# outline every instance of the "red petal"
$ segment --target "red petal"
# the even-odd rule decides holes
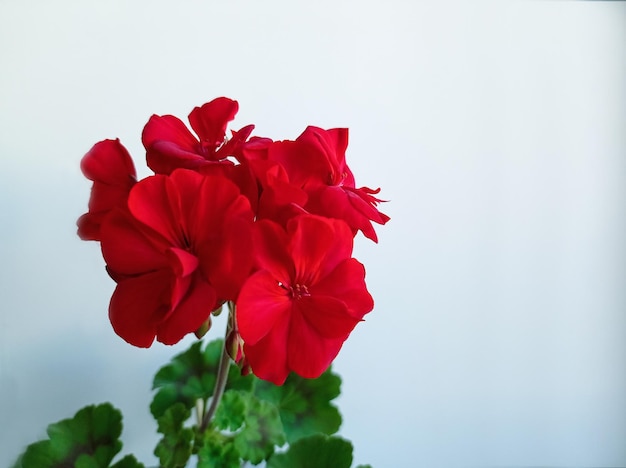
[[[266,220],[261,220],[255,223],[254,237],[255,257],[257,265],[259,269],[268,271],[279,281],[286,283],[290,283],[295,276],[295,271],[292,260],[287,250],[288,238],[286,233],[281,226],[272,221]]]
[[[280,322],[283,317],[289,317],[291,310],[291,300],[286,289],[280,286],[277,280],[269,273],[265,271],[261,271],[252,275],[243,285],[237,301],[237,322],[241,336],[247,344],[254,345],[266,336],[271,333],[276,324]]]
[[[268,147],[268,159],[280,163],[285,169],[289,177],[290,182],[301,188],[307,187],[311,188],[326,185],[331,169],[324,155],[311,145],[297,141],[283,141],[279,142],[275,142]]]
[[[295,265],[297,282],[309,286],[314,285],[318,278],[324,276],[335,268],[338,263],[351,256],[352,248],[352,234],[346,224],[339,220],[330,219],[312,215],[301,215],[290,220],[287,226],[287,230],[290,237],[289,249]]]
[[[382,224],[388,221],[389,218],[381,213],[373,206],[364,200],[353,190],[349,188],[333,186],[308,192],[309,200],[305,208],[313,213],[344,220],[352,228],[356,231],[361,230],[366,237],[377,243],[377,237],[371,222],[372,221]]]
[[[166,141],[174,143],[180,148],[191,152],[195,152],[199,142],[182,121],[173,115],[167,115],[159,116],[153,114],[143,129],[142,136],[142,142],[145,148],[149,151],[151,146],[158,141]]]
[[[349,199],[353,206],[370,220],[383,225],[391,219],[388,216],[380,212],[376,207],[376,205],[383,200],[381,200],[371,195],[380,192],[380,188],[373,190],[367,187],[355,188],[343,187]]]
[[[197,154],[199,142],[182,121],[176,117],[171,115],[158,116],[154,114],[145,126],[142,135],[142,142],[147,152],[147,164],[156,173],[168,174],[178,167],[188,167],[188,164],[204,159]]]
[[[222,175],[210,175],[204,176],[181,170],[174,174],[177,184],[184,186],[184,180],[192,177],[199,177],[200,184],[194,194],[190,191],[185,191],[186,195],[183,197],[185,204],[184,212],[189,231],[198,244],[196,247],[200,248],[220,238],[224,220],[230,217],[247,217],[251,220],[253,216],[247,199],[241,195],[239,189],[233,182]]]
[[[171,289],[171,293],[169,302],[171,306],[170,313],[163,319],[165,320],[169,319],[169,316],[173,314],[176,308],[186,296],[190,289],[192,284],[195,280],[197,275],[190,275],[188,276],[176,276],[174,277]]]
[[[293,313],[302,315],[309,327],[312,327],[320,337],[331,339],[340,339],[345,340],[360,320],[349,314],[346,304],[337,298],[327,296],[323,297],[311,295],[294,301]]]
[[[167,176],[155,175],[144,179],[134,186],[129,195],[128,206],[130,211],[135,218],[165,237],[172,246],[183,247],[183,239],[180,209],[180,197],[173,182]]]
[[[247,341],[244,345],[244,354],[250,365],[254,374],[259,378],[270,381],[277,385],[282,385],[285,381],[289,373],[289,369],[287,365],[287,337],[289,329],[289,317],[284,315],[276,324],[271,333],[266,336],[255,345],[250,345]]]
[[[216,147],[223,143],[228,122],[233,120],[238,110],[238,102],[224,97],[219,97],[200,107],[196,107],[189,115],[189,119],[191,126],[202,141],[210,143]]]
[[[101,244],[103,256],[110,269],[119,274],[126,275],[133,275],[145,273],[158,269],[168,267],[169,263],[163,254],[167,244],[164,240],[135,221],[129,213],[121,210],[116,210],[109,215],[101,228]]]
[[[136,180],[136,173],[132,159],[124,146],[117,140],[104,140],[95,144],[90,150],[81,160],[81,169],[85,177],[93,181],[98,181],[110,185],[117,185],[127,187],[132,186]]]
[[[232,217],[224,222],[222,241],[219,246],[213,267],[209,271],[207,276],[218,292],[219,298],[223,300],[235,300],[244,282],[249,276],[253,264],[252,219],[237,217]]]
[[[136,181],[136,175],[133,163],[126,149],[120,144],[119,140],[105,140],[96,144],[83,158],[81,162],[81,168],[86,177],[94,181],[91,190],[89,202],[89,212],[78,221],[78,235],[85,240],[100,240],[100,225],[107,213],[116,207],[124,207],[130,190]]]
[[[260,197],[257,215],[257,219],[268,219],[276,222],[285,227],[289,220],[299,215],[309,213],[302,207],[306,204],[307,196],[303,190],[299,189],[294,186],[285,184],[277,185],[264,189]]]
[[[194,255],[179,248],[173,247],[166,250],[166,255],[170,262],[176,276],[181,277],[187,276],[194,272],[197,268],[199,263],[198,258]]]
[[[252,159],[247,163],[259,181],[263,189],[276,184],[289,184],[289,178],[283,166],[276,162],[260,159]]]
[[[84,213],[77,221],[77,225],[78,229],[77,233],[79,237],[83,240],[94,240],[99,241],[101,236],[100,231],[100,227],[103,215],[104,214],[98,213],[100,214]]]
[[[196,275],[193,280],[185,297],[175,309],[169,315],[165,321],[158,326],[157,340],[165,344],[171,345],[176,343],[189,333],[195,332],[209,316],[211,311],[215,308],[216,296],[214,288],[208,283]]]
[[[215,159],[217,160],[224,159],[229,156],[234,156],[239,162],[244,161],[243,152],[245,141],[254,129],[255,125],[248,125],[237,131],[232,131],[232,135],[230,139],[223,144],[216,153]]]
[[[328,275],[317,283],[308,289],[313,297],[324,296],[328,296],[341,300],[346,306],[352,316],[361,319],[364,315],[372,310],[374,305],[373,300],[366,288],[365,279],[365,270],[362,264],[355,259],[351,258],[344,261]]]
[[[252,223],[254,215],[247,198],[241,194],[237,186],[224,176],[206,176],[194,197],[195,205],[185,213],[187,221],[189,235],[192,240],[194,252],[200,259],[202,270],[208,280],[216,287],[219,298],[234,300],[243,282],[249,274],[252,264]]]
[[[98,181],[94,181],[91,190],[90,198],[88,206],[90,212],[95,213],[100,212],[105,213],[116,207],[125,207],[128,196],[132,186],[109,185]]]
[[[304,317],[299,314],[294,314],[291,321],[287,346],[287,351],[288,367],[301,376],[307,378],[317,378],[328,368],[332,361],[338,354],[343,344],[344,339],[327,339],[322,337],[311,327],[307,323]]]
[[[178,169],[171,174],[169,178],[169,182],[166,186],[166,196],[175,201],[172,205],[172,210],[176,213],[175,217],[176,221],[181,227],[181,236],[184,231],[187,241],[191,242],[195,236],[197,237],[194,226],[198,224],[201,225],[207,221],[203,219],[204,214],[198,212],[197,207],[200,202],[205,200],[201,192],[206,181],[206,177],[194,171],[183,169]]]
[[[243,160],[247,161],[256,160],[266,160],[268,156],[268,148],[273,142],[271,139],[263,137],[252,137],[244,144],[242,148],[242,152],[241,156]]]
[[[348,128],[337,128],[326,130],[318,127],[310,126],[295,140],[311,146],[318,153],[323,156],[327,163],[328,167],[328,180],[325,182],[329,185],[336,185],[349,177],[353,184],[353,176],[345,161],[345,154],[348,144]]]
[[[165,269],[122,281],[118,284],[112,297],[109,308],[109,316],[115,332],[127,342],[138,347],[148,347],[153,343],[158,325],[169,310],[167,298],[172,277]]]
[[[157,174],[163,174],[168,175],[177,169],[182,168],[195,170],[214,163],[207,160],[200,154],[183,149],[176,143],[168,141],[156,141],[150,147],[147,153],[147,165]]]
[[[247,164],[243,164],[228,166],[225,164],[212,164],[211,168],[219,167],[226,177],[233,181],[237,186],[242,194],[249,200],[252,210],[256,213],[258,204],[259,194],[259,189],[257,181],[253,173]]]

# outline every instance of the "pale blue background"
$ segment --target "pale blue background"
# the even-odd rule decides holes
[[[380,467],[493,466],[626,466],[626,224],[626,4],[617,2],[479,2],[349,1],[46,1],[0,0],[0,422],[0,466],[7,466],[27,444],[43,436],[46,424],[71,415],[83,405],[109,400],[125,412],[124,451],[154,465],[151,453],[157,438],[147,409],[153,372],[189,343],[143,350],[130,347],[112,333],[106,311],[113,284],[106,275],[97,244],[81,242],[75,235],[75,219],[86,210],[90,184],[81,177],[79,158],[98,140],[119,137],[132,153],[142,175],[147,175],[139,134],[151,113],[186,115],[194,107],[222,94],[239,100],[241,109],[233,128],[255,122],[258,135],[294,139],[308,124],[351,127],[348,160],[360,185],[380,186],[392,221],[382,230],[378,246],[359,238],[354,255],[366,264],[376,308],[350,337],[335,365],[345,381],[339,405],[345,419],[341,434],[355,442],[355,461]],[[211,336],[223,333],[221,321]]]

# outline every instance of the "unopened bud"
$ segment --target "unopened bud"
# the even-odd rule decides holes
[[[226,341],[226,350],[229,355],[234,362],[238,364],[242,360],[244,356],[243,351],[243,341],[239,334],[236,330],[231,330],[228,334]]]
[[[218,316],[221,314],[223,306],[223,302],[222,304],[211,312],[212,315],[217,317]]]
[[[195,336],[199,339],[200,339],[208,332],[211,327],[211,316],[209,315],[208,317],[195,332]]]
[[[241,376],[245,376],[249,375],[252,371],[251,367],[248,362],[246,358],[245,359],[245,355],[239,364],[239,365],[241,372]]]

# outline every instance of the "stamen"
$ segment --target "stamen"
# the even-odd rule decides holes
[[[307,297],[311,295],[310,294],[306,285],[296,284],[291,289],[291,297],[294,299],[299,299],[303,297]]]

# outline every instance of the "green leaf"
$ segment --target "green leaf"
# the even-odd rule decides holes
[[[252,388],[255,381],[259,380],[251,373],[245,376],[241,375],[241,369],[237,365],[233,363],[229,369],[229,373],[226,388],[236,390],[250,391]]]
[[[213,423],[217,428],[226,430],[235,431],[243,425],[245,420],[247,404],[249,399],[248,395],[236,390],[229,390],[224,393],[214,417]]]
[[[267,401],[260,400],[250,393],[240,393],[247,398],[245,418],[243,429],[236,433],[234,437],[234,446],[242,458],[256,464],[269,458],[273,453],[276,446],[282,446],[285,442],[285,436],[279,414],[278,410],[275,405]]]
[[[186,428],[182,425],[190,416],[190,410],[181,403],[177,403],[166,410],[164,414],[158,418],[158,432],[164,435],[155,448],[154,453],[159,459],[162,467],[167,468],[184,468],[191,455],[194,433],[191,428]]]
[[[230,438],[221,434],[214,432],[209,432],[204,439],[202,448],[198,452],[198,461],[197,468],[240,468],[241,464],[240,457]]]
[[[118,462],[111,466],[111,468],[145,468],[143,464],[138,461],[133,455],[128,455],[123,458],[118,461]]]
[[[374,468],[370,465],[369,464],[365,465],[359,465],[355,467],[357,468]]]
[[[196,342],[186,351],[174,357],[170,363],[160,369],[155,376],[153,383],[153,389],[158,390],[150,406],[151,413],[157,419],[171,406],[178,402],[182,403],[188,408],[193,408],[198,398],[206,402],[213,394],[223,344],[223,340],[213,340],[202,350],[202,341]],[[230,364],[227,388],[241,390],[250,390],[254,379],[252,375],[242,377],[240,369],[234,364]]]
[[[122,417],[120,412],[107,402],[97,406],[88,406],[78,411],[73,418],[63,420],[48,426],[47,431],[49,439],[29,445],[15,466],[23,468],[51,468],[61,466],[73,466],[77,468],[107,468],[117,453],[121,450],[122,444],[119,439],[122,429]]]
[[[74,468],[99,468],[100,465],[98,463],[94,458],[88,455],[84,454],[81,454],[76,460],[74,466]]]
[[[198,451],[199,459],[203,466],[239,467],[242,459],[257,464],[271,456],[277,446],[285,444],[285,438],[281,420],[276,406],[269,402],[261,400],[248,391],[231,390],[225,392],[216,413],[209,431],[204,436],[204,444]],[[226,433],[216,432],[223,429]]]
[[[196,342],[186,351],[174,357],[170,363],[160,369],[155,376],[153,383],[153,389],[158,389],[150,406],[151,412],[156,419],[160,418],[169,407],[179,402],[188,408],[192,408],[198,399],[206,400],[212,395],[215,385],[217,371],[222,344],[222,340],[215,340],[207,345],[205,349],[201,350],[202,342]]]
[[[341,378],[329,369],[316,379],[305,379],[293,373],[289,376],[283,386],[277,386],[269,382],[259,380],[256,385],[255,393],[259,398],[274,403],[278,408],[288,442],[292,443],[301,438],[318,433],[331,435],[337,432],[341,424],[341,416],[336,406],[330,402],[340,394]]]
[[[353,450],[352,444],[348,441],[337,436],[329,437],[322,434],[319,434],[303,438],[291,444],[287,452],[273,455],[269,460],[267,464],[267,468],[350,468],[353,458],[352,454]]]

